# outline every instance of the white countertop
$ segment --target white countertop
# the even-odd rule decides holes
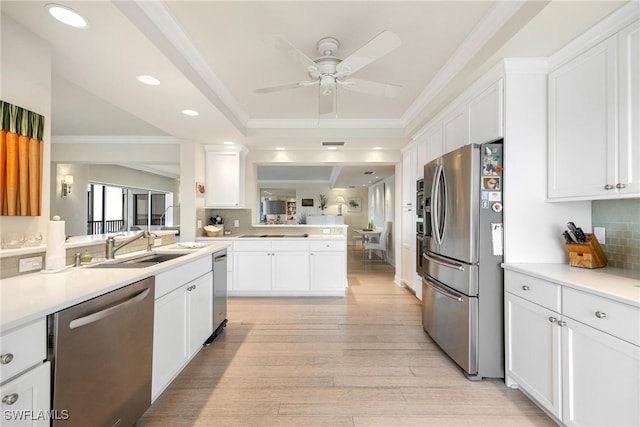
[[[608,267],[593,269],[574,267],[567,264],[547,264],[509,263],[503,265],[504,269],[522,273],[573,288],[595,294],[624,303],[640,307],[640,274]]]
[[[148,277],[153,276],[184,263],[229,247],[225,244],[213,244],[200,248],[192,249],[181,247],[181,244],[173,244],[156,248],[152,252],[159,253],[185,253],[185,256],[144,268],[106,268],[74,267],[62,272],[49,274],[40,272],[22,275],[0,280],[0,328],[3,332],[34,320]],[[117,256],[116,259],[133,257],[147,252],[137,252]]]
[[[270,239],[277,240],[313,240],[347,240],[346,236],[342,234],[309,234],[308,237],[270,237],[272,238],[264,237],[240,237],[249,234],[258,234],[256,233],[244,233],[246,234],[230,235],[215,237],[197,237],[196,240],[199,241],[233,240],[239,239],[242,240],[261,240]],[[265,232],[264,234],[284,234],[274,232],[270,233]],[[296,234],[295,232],[290,234]]]

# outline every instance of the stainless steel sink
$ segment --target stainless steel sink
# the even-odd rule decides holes
[[[108,261],[106,262],[88,266],[90,268],[145,268],[186,255],[181,253],[170,253],[164,254],[153,253],[120,260]]]

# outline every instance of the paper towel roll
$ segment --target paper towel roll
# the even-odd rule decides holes
[[[58,216],[54,216],[52,220],[48,222],[46,252],[46,270],[51,271],[60,270],[65,268],[65,259],[66,255],[65,242],[65,221],[61,221]]]

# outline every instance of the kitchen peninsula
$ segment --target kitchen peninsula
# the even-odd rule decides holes
[[[203,242],[227,243],[229,257],[227,279],[229,295],[238,296],[344,296],[347,285],[347,271],[345,226],[333,226],[326,235],[312,226],[253,226],[250,233],[219,237],[204,237],[196,240]]]

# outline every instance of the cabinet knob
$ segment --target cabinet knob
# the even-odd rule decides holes
[[[606,313],[605,312],[597,311],[595,313],[596,318],[603,319],[607,317]]]
[[[564,321],[559,321],[557,322],[558,326],[562,327],[566,326],[566,322]]]
[[[621,189],[625,188],[626,187],[625,184],[621,183],[618,183],[616,186],[616,188]]]
[[[609,184],[608,184],[604,186],[604,189],[607,190],[611,190],[615,187],[613,185]]]
[[[529,291],[530,289],[531,288],[527,285],[523,285],[522,288],[524,291]]]
[[[2,402],[6,404],[7,405],[12,405],[18,401],[19,395],[16,393],[12,393],[12,394],[5,396],[2,398]]]
[[[548,318],[548,320],[552,323],[553,323],[557,322],[557,318],[551,316],[551,317]]]
[[[0,356],[0,364],[5,365],[11,363],[14,358],[14,356],[12,353],[8,353]]]

